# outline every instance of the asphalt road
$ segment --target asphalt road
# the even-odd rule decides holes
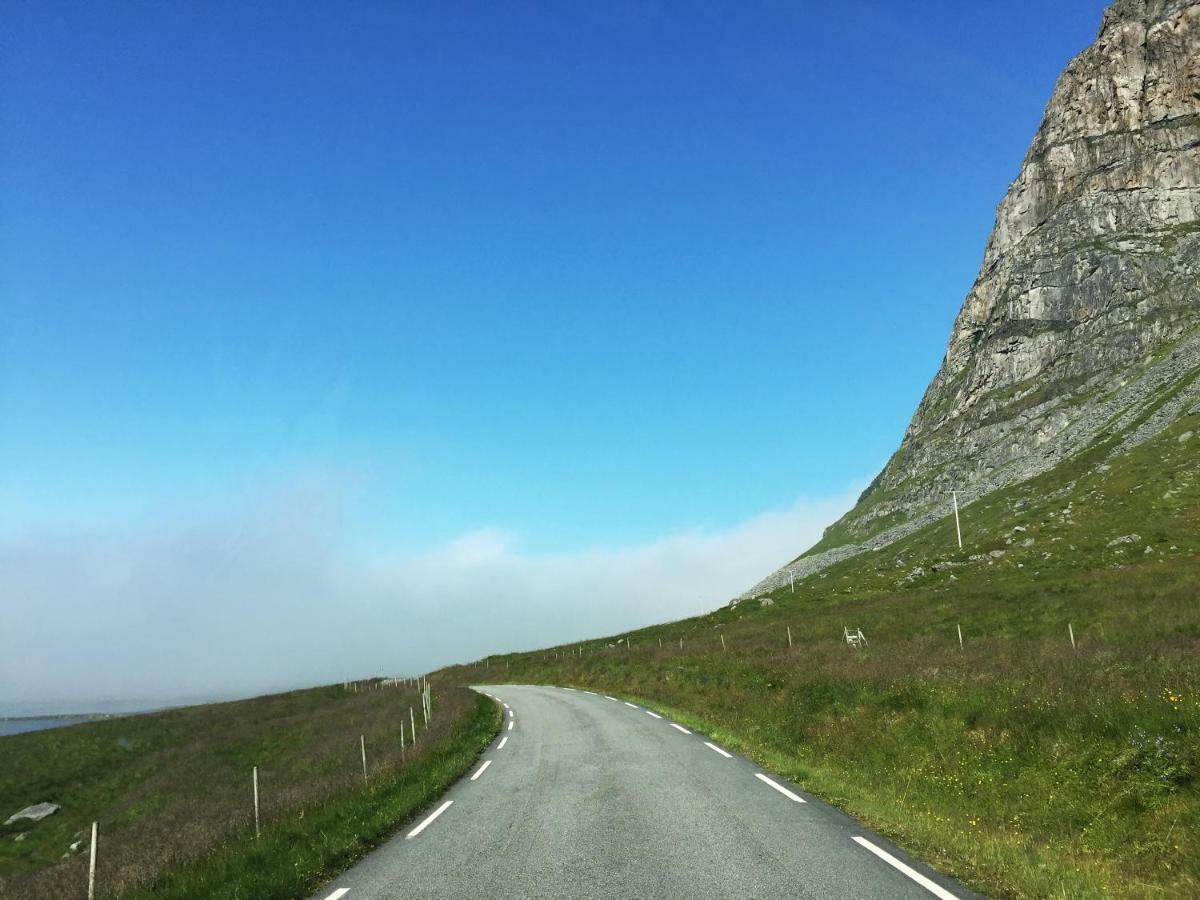
[[[477,688],[507,704],[501,734],[468,774],[403,832],[317,893],[316,900],[367,900],[371,898],[757,898],[965,898],[978,896],[901,852],[897,847],[782,779],[643,708],[596,694],[563,688],[507,685]]]

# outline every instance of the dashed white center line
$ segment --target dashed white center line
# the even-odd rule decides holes
[[[632,708],[636,709],[640,708],[634,704],[625,701],[624,704],[625,705]]]
[[[501,740],[497,748],[498,750],[503,749],[509,737],[505,736]]]
[[[942,900],[959,900],[955,895],[913,869],[889,853],[876,846],[861,836],[853,836],[853,840],[908,877]]]
[[[410,839],[418,835],[452,805],[454,801],[448,799],[435,811],[406,835],[406,839]]]
[[[349,892],[349,888],[338,888],[325,898],[325,900],[338,900]]]
[[[755,777],[785,796],[799,803],[807,802],[802,798],[783,786],[775,782],[762,773],[756,773]]]
[[[726,758],[731,758],[732,755],[723,749],[712,743],[706,741],[704,744],[711,749]]]
[[[507,730],[511,731],[513,728],[514,723],[515,719],[510,719]]]
[[[477,780],[486,770],[491,764],[492,760],[487,760],[482,765],[471,777],[470,780],[473,781]]]
[[[684,734],[692,734],[689,730],[680,725],[675,723],[671,723],[671,727],[675,728],[675,729]]]
[[[647,714],[657,719],[661,719],[664,717],[646,709],[645,711]]]

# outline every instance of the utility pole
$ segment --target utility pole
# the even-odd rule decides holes
[[[961,491],[955,490],[947,492],[952,496],[953,502],[956,530],[958,546],[961,551],[963,545],[962,542],[959,514],[957,499],[957,494]]]

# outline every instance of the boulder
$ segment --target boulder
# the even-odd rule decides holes
[[[43,819],[58,812],[60,808],[59,805],[47,802],[43,802],[26,807],[10,816],[3,824],[8,825],[22,819],[28,819],[35,822]]]

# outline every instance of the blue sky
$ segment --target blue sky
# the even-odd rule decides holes
[[[1096,33],[1104,3],[1093,1],[816,3],[223,4],[7,3],[0,20],[0,537],[14,544],[149,535],[251,513],[279,496],[325,497],[336,511],[322,526],[348,558],[435,556],[470,535],[504,534],[501,544],[541,558],[639,549],[676,536],[728,533],[799,502],[825,519],[887,459],[940,360],[952,319],[975,275],[997,202],[1016,173],[1059,71]]]

